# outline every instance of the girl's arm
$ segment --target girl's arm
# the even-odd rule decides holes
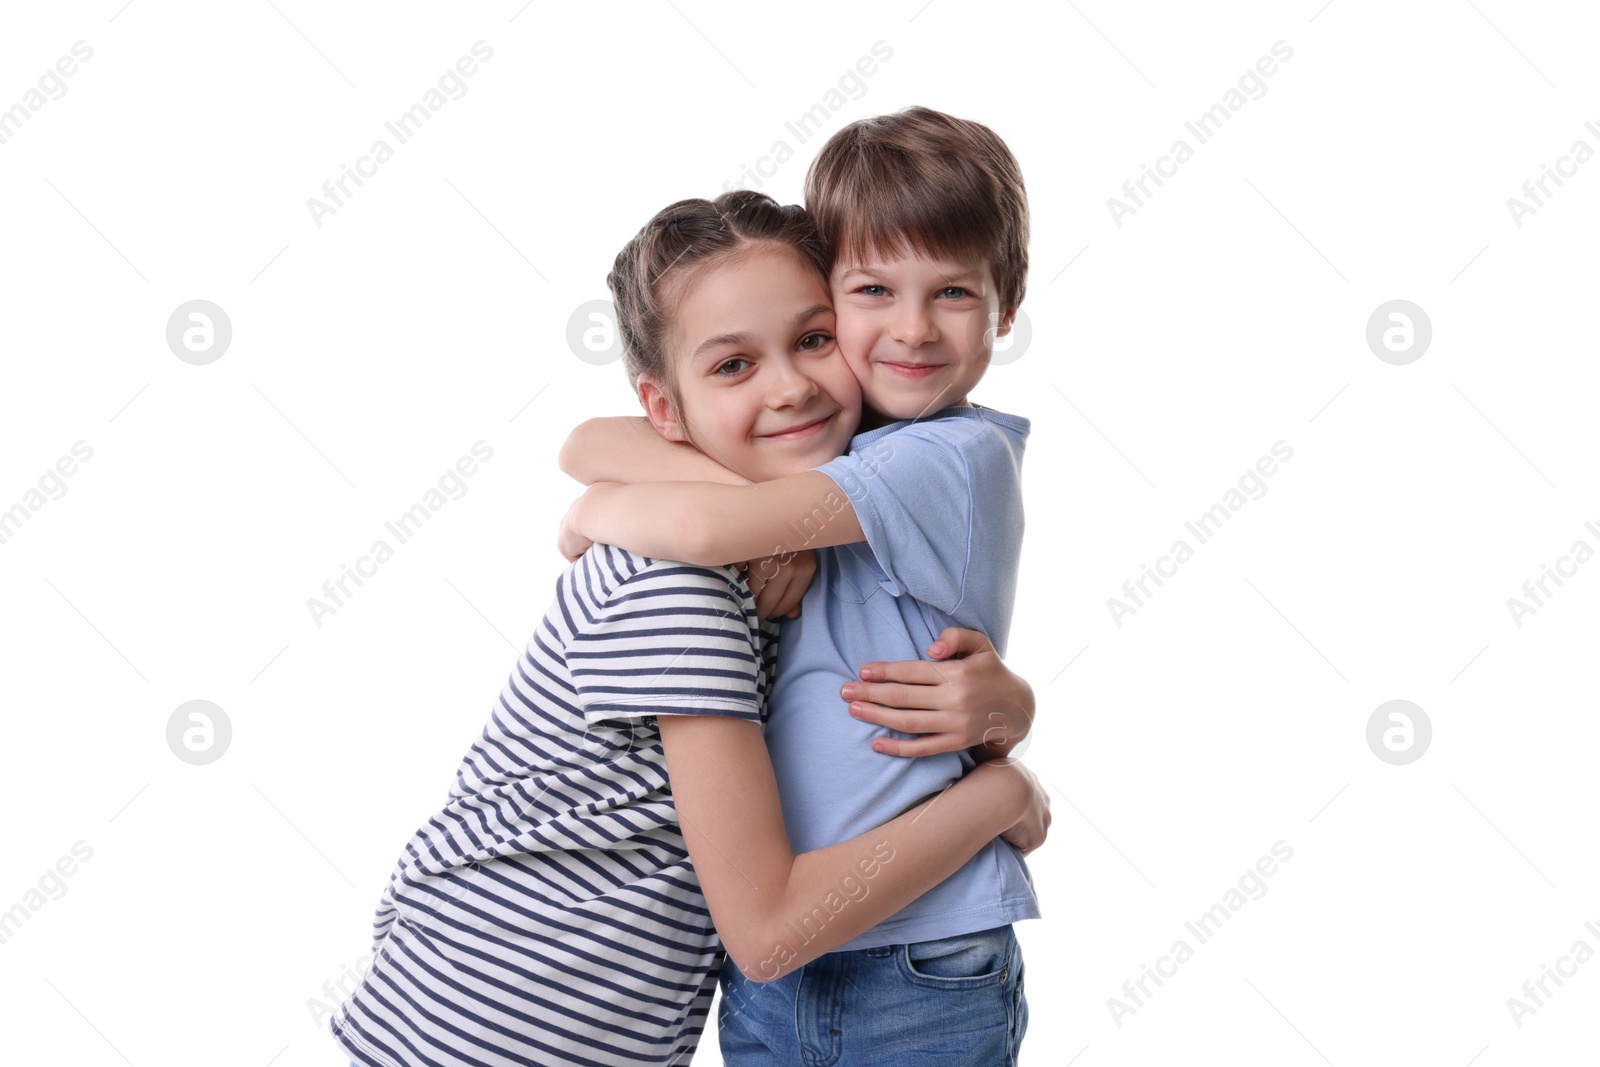
[[[1049,820],[1048,797],[1029,771],[1008,760],[984,763],[945,790],[874,830],[830,847],[795,856],[786,834],[774,776],[764,739],[757,724],[719,716],[662,714],[658,722],[682,830],[713,919],[730,957],[754,981],[773,980],[866,932],[944,880],[998,834],[1027,852],[1043,841]]]
[[[563,472],[586,486],[601,481],[628,483],[656,481],[697,481],[741,485],[749,484],[749,480],[727,468],[690,445],[668,441],[642,416],[591,418],[582,423],[570,433],[560,452],[559,464]]]
[[[851,501],[827,473],[808,471],[765,482],[737,485],[677,481],[628,484],[602,482],[591,486],[574,504],[565,518],[560,543],[569,560],[582,554],[584,541],[611,544],[651,557],[672,559],[695,565],[712,566],[862,541],[865,537]]]

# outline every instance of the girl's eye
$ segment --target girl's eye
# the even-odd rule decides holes
[[[716,376],[732,377],[741,372],[742,368],[728,369],[739,364],[750,364],[750,361],[741,357],[732,357],[718,365],[712,373]]]
[[[956,286],[950,286],[941,290],[941,295],[948,295],[952,299],[958,299],[969,294],[967,289]]]
[[[798,343],[803,351],[818,351],[825,348],[833,340],[832,335],[822,332],[813,332],[802,337]]]
[[[867,296],[876,296],[883,295],[886,290],[884,286],[873,284],[860,287],[859,292]]]

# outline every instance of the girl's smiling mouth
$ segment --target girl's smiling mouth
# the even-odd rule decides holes
[[[779,433],[762,435],[766,440],[785,441],[792,441],[803,440],[812,436],[817,433],[829,423],[838,413],[834,413]]]

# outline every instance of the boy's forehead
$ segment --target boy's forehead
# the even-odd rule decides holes
[[[929,270],[947,276],[977,275],[987,277],[990,272],[989,262],[979,254],[942,254],[919,248],[908,242],[903,248],[891,251],[868,245],[857,254],[844,250],[834,258],[830,277],[836,281],[844,279],[847,275],[859,272],[911,270]]]

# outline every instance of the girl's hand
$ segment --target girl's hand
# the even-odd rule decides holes
[[[804,550],[797,553],[784,553],[749,562],[746,577],[752,593],[755,597],[758,617],[763,620],[782,617],[799,617],[801,600],[813,579],[817,569],[816,554],[811,550]]]
[[[1007,760],[979,766],[973,773],[983,770],[986,766],[1016,774],[1021,778],[1026,799],[1021,818],[1000,836],[1019,849],[1024,857],[1044,843],[1051,820],[1049,794],[1036,776],[1019,761]]]
[[[849,702],[851,714],[864,721],[906,733],[923,735],[912,739],[879,738],[873,743],[874,750],[896,756],[919,756],[970,748],[977,761],[1013,755],[1031,727],[1035,704],[1031,686],[1007,668],[985,635],[976,631],[952,627],[945,630],[928,650],[930,661],[874,662],[861,667],[861,682],[850,682],[841,687],[841,696]]]

